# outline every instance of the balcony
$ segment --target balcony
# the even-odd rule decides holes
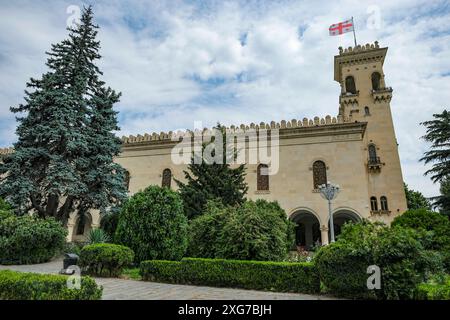
[[[370,213],[372,216],[375,215],[390,215],[391,211],[389,210],[371,210]]]
[[[368,162],[368,167],[369,171],[375,172],[379,172],[384,164],[380,161],[380,157],[369,157]]]
[[[380,88],[376,90],[372,90],[371,93],[374,100],[374,102],[381,102],[385,101],[386,102],[390,102],[392,95],[393,89],[390,87],[383,87],[385,88]]]
[[[339,101],[341,106],[344,105],[358,105],[359,91],[356,91],[356,93],[345,92],[340,94]]]

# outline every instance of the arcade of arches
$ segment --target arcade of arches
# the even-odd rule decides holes
[[[300,209],[291,214],[290,219],[292,221],[296,224],[295,231],[295,238],[296,246],[306,250],[310,250],[316,246],[328,244],[330,239],[329,226],[326,226],[320,222],[316,214],[306,209]],[[348,222],[357,222],[361,220],[360,216],[354,212],[346,209],[338,209],[333,214],[335,236],[339,235],[344,224]]]

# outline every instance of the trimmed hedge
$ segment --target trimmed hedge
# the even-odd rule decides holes
[[[0,264],[34,264],[46,262],[48,261],[63,249],[67,233],[67,229],[63,227],[61,223],[52,218],[41,219],[33,216],[18,216],[8,213],[4,213],[0,215]]]
[[[32,273],[25,273],[6,270],[0,271],[0,300],[99,300],[102,296],[102,287],[98,287],[94,280],[89,277],[81,277],[81,289],[69,289],[67,286],[67,276],[59,275],[48,275]]]
[[[96,244],[87,245],[82,248],[80,255],[79,265],[83,270],[89,274],[101,276],[107,272],[111,276],[119,276],[124,268],[128,266],[133,262],[134,254],[130,248],[120,245],[101,243]]]
[[[173,283],[203,285],[221,287],[231,287],[248,289],[278,291],[287,292],[318,293],[320,290],[320,282],[317,270],[312,263],[298,263],[233,260],[217,259],[189,258],[185,258],[180,261],[171,261],[155,260],[143,261],[140,266],[140,273],[143,279],[149,281],[156,281]]]
[[[450,277],[449,275],[444,283],[424,283],[419,285],[417,289],[417,299],[424,300],[450,300]]]

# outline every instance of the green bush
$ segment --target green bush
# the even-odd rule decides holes
[[[103,276],[106,272],[110,276],[117,276],[121,274],[122,270],[133,262],[134,254],[130,248],[120,245],[101,243],[97,244],[87,245],[82,248],[80,255],[79,264],[83,271],[93,275]]]
[[[436,281],[425,283],[420,284],[417,289],[417,294],[416,298],[422,300],[450,300],[450,276],[447,276],[443,282],[436,282]]]
[[[140,266],[140,274],[144,280],[184,284],[204,285],[222,287],[232,287],[259,290],[266,290],[290,292],[317,293],[320,291],[320,283],[317,271],[312,263],[300,263],[252,261],[213,259],[191,258],[185,258],[180,261],[143,261]]]
[[[410,229],[395,227],[391,228],[377,223],[362,222],[358,224],[345,225],[337,242],[322,248],[314,259],[318,269],[322,282],[331,293],[341,296],[359,298],[375,297],[379,299],[413,299],[418,284],[426,280],[433,273],[442,272],[442,258],[440,254],[433,251],[425,250],[420,240],[422,234]],[[369,265],[375,265],[381,268],[381,290],[367,290],[366,281],[369,276],[366,272]]]
[[[179,194],[167,188],[163,188],[155,186],[150,186],[144,190],[133,195],[124,205],[119,217],[118,226],[116,232],[116,242],[130,247],[135,253],[135,260],[138,262],[149,259],[156,259],[177,260],[181,259],[185,252],[187,247],[187,219],[184,214],[182,202]]]
[[[0,300],[99,300],[102,296],[102,288],[98,286],[92,278],[88,277],[81,277],[81,289],[69,289],[67,285],[68,276],[58,275],[47,275],[31,273],[25,273],[6,270],[0,271]]]
[[[293,225],[286,217],[286,212],[275,202],[268,202],[263,200],[247,201],[242,205],[234,207],[225,207],[212,202],[208,203],[206,213],[190,222],[189,233],[190,237],[188,254],[195,257],[248,260],[279,261],[285,259],[288,251],[293,242]]]
[[[450,220],[445,216],[439,213],[424,209],[418,209],[416,210],[409,210],[394,219],[391,225],[394,227],[398,226],[410,228],[418,230],[430,231],[433,232],[432,241],[427,246],[431,249],[440,250],[445,249],[450,250]]]
[[[30,216],[23,216],[7,215],[0,219],[0,264],[31,264],[47,262],[54,256],[63,249],[65,242],[67,231],[61,224],[52,218],[42,219]]]
[[[374,298],[373,292],[367,290],[367,285],[366,283],[368,275],[366,272],[367,268],[370,264],[368,256],[359,250],[353,250],[349,245],[337,242],[321,248],[314,259],[321,280],[326,287],[326,291],[337,296],[356,298]]]

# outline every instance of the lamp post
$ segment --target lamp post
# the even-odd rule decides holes
[[[321,194],[322,197],[328,201],[329,212],[330,230],[330,241],[335,243],[334,227],[332,211],[331,206],[331,201],[336,198],[338,193],[339,193],[340,189],[339,185],[334,185],[329,182],[326,183],[328,184],[323,184],[319,186],[319,190]]]

